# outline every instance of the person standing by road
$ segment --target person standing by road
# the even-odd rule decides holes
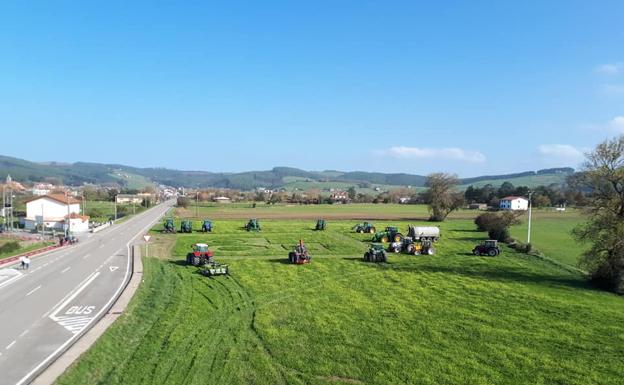
[[[25,257],[23,256],[22,255],[19,259],[22,271],[23,270],[25,269]]]
[[[29,269],[30,263],[31,262],[29,257],[24,257],[23,264],[24,262],[25,268],[25,269]]]

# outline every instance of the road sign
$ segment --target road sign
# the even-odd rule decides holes
[[[149,241],[151,238],[151,236],[149,235],[144,235],[143,237],[145,241],[145,242],[149,242]]]

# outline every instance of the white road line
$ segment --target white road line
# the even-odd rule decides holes
[[[70,270],[71,268],[72,267],[68,267],[64,269],[61,271],[61,275],[62,274]]]
[[[29,331],[28,329],[24,331],[24,332],[19,335],[19,339],[20,338],[26,335]]]
[[[38,290],[42,287],[40,284],[39,286],[35,288],[26,294],[26,296],[28,296],[32,294]]]
[[[14,345],[15,345],[16,341],[15,340],[12,342],[7,346],[6,347],[5,349],[8,350]]]
[[[86,259],[90,257],[90,254],[85,254],[87,255],[83,256],[83,259]]]

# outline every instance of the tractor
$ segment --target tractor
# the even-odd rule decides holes
[[[492,257],[496,256],[500,254],[500,250],[497,243],[497,240],[484,240],[481,244],[476,246],[472,251],[473,254],[478,256],[487,255]]]
[[[213,252],[209,249],[207,244],[203,243],[197,243],[192,245],[192,252],[188,253],[186,260],[187,264],[195,266],[202,266],[208,263],[213,262]]]
[[[260,223],[257,219],[253,218],[255,219],[250,219],[246,225],[245,224],[245,229],[248,231],[261,231],[261,228]]]
[[[166,233],[175,233],[175,226],[173,218],[167,218],[163,226],[163,232]]]
[[[388,251],[398,253],[404,253],[416,255],[435,255],[435,250],[432,241],[426,240],[419,241],[415,241],[411,238],[407,237],[398,242],[391,242],[388,248]]]
[[[300,240],[298,245],[294,247],[292,251],[288,255],[288,259],[290,263],[297,264],[305,264],[310,262],[312,257],[309,253],[302,240]]]
[[[358,224],[352,228],[355,232],[360,233],[369,233],[374,234],[376,231],[376,229],[372,223],[367,222],[363,222],[363,223]]]
[[[201,231],[204,232],[212,232],[213,228],[213,225],[211,221],[207,219],[206,218],[203,222]]]
[[[326,221],[323,219],[318,219],[316,225],[315,230],[318,231],[324,231],[326,228]]]
[[[363,258],[365,262],[387,262],[387,255],[382,244],[371,244],[368,251],[364,253],[364,258]]]
[[[405,238],[399,231],[397,227],[390,226],[392,227],[386,227],[385,231],[375,233],[373,237],[372,242],[377,242],[388,243],[389,241],[396,242],[400,242]]]
[[[186,219],[181,222],[180,232],[185,233],[192,233],[192,221]]]

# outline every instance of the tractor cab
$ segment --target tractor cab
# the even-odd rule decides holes
[[[370,245],[369,250],[365,253],[363,258],[365,262],[387,262],[387,255],[383,244],[374,243]]]
[[[205,219],[203,222],[202,227],[202,231],[205,232],[212,232],[213,226],[212,221],[208,220],[210,219]]]
[[[192,246],[192,252],[188,253],[187,256],[186,263],[195,266],[200,266],[212,262],[213,254],[208,245],[204,243],[197,243]]]

